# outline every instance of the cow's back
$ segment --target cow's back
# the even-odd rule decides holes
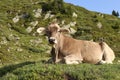
[[[102,60],[103,55],[103,51],[99,43],[94,42],[90,41],[85,41],[81,42],[84,43],[82,45],[81,54],[83,58],[83,62],[86,62],[95,64],[99,62],[101,60]]]

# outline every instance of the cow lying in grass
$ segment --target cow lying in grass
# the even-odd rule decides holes
[[[58,24],[56,23],[52,23],[46,28],[38,28],[37,31],[38,33],[45,32],[46,36],[47,35],[49,43],[52,44],[52,48],[51,52],[52,58],[51,58],[54,63],[63,62],[67,64],[78,64],[83,62],[87,63],[96,64],[100,63],[101,64],[107,63],[108,64],[112,64],[112,63],[115,58],[115,56],[113,50],[104,42],[98,42],[100,43],[90,41],[82,40],[78,40],[71,37],[67,36],[63,33],[68,32],[70,32],[66,29],[64,29],[60,28]]]

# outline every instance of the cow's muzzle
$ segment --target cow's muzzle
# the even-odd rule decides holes
[[[58,43],[57,42],[57,41],[54,37],[50,37],[49,39],[49,43],[52,44]]]

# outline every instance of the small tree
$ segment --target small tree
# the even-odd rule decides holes
[[[53,8],[53,11],[57,12],[61,11],[59,12],[64,12],[64,8],[65,10],[64,5],[64,4],[63,0],[54,0],[52,4]]]
[[[119,12],[117,10],[116,16],[117,14],[117,18],[119,16]]]
[[[114,9],[112,12],[112,16],[113,15],[117,17],[119,16],[119,12],[117,10],[117,13]]]

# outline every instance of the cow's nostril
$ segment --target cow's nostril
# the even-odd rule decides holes
[[[56,40],[54,39],[49,39],[50,42],[54,42]]]
[[[54,38],[50,38],[49,41],[50,44],[54,44],[55,43],[55,39]]]

